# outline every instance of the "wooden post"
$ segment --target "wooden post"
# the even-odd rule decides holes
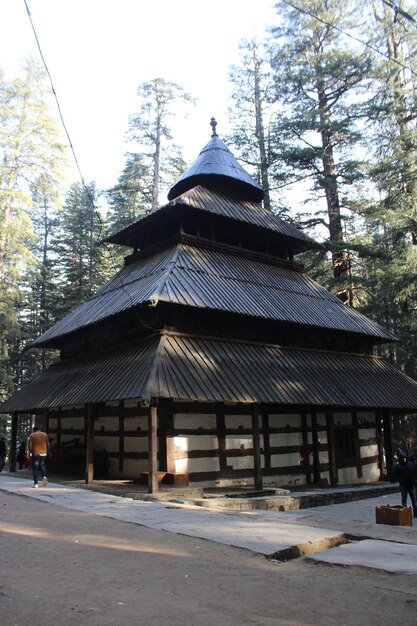
[[[334,436],[334,415],[332,410],[326,410],[326,421],[327,441],[327,445],[329,464],[329,470],[330,486],[337,486],[338,483],[337,478],[337,470],[335,453]]]
[[[311,449],[309,445],[308,438],[307,416],[306,411],[303,410],[301,414],[301,426],[302,434],[303,450],[304,454],[302,459],[303,463],[303,468],[305,472],[306,476],[306,483],[311,485],[311,478],[310,455],[310,451]]]
[[[216,421],[217,431],[218,445],[219,465],[220,473],[223,474],[227,471],[227,460],[226,437],[225,414],[224,406],[224,402],[216,402]]]
[[[119,403],[119,450],[118,455],[119,453],[118,466],[120,471],[123,471],[124,463],[124,425],[125,417],[124,419],[125,411],[124,400],[120,400]]]
[[[319,449],[318,431],[317,416],[316,410],[312,409],[311,415],[312,423],[312,434],[313,456],[313,480],[316,485],[320,482],[321,474],[320,470]]]
[[[158,465],[157,442],[158,421],[157,406],[157,402],[155,401],[150,404],[148,418],[148,439],[149,461],[148,486],[148,493],[154,494],[158,492]]]
[[[17,440],[18,418],[18,413],[12,413],[11,434],[11,440],[9,454],[9,472],[16,472],[16,448]]]
[[[354,448],[357,473],[358,478],[363,478],[362,462],[361,453],[361,448],[359,434],[359,423],[356,409],[352,414],[352,419],[354,442]]]
[[[384,410],[383,415],[384,442],[385,454],[386,467],[387,473],[387,479],[391,482],[393,475],[393,468],[394,456],[393,452],[392,431],[392,427],[391,418],[389,410]]]
[[[94,477],[94,436],[95,416],[94,405],[88,404],[86,408],[87,409],[86,426],[86,457],[85,480],[85,484],[92,484]]]
[[[57,431],[58,429],[57,436],[56,444],[59,448],[60,447],[61,443],[61,439],[62,419],[62,407],[58,407],[57,427]]]
[[[251,409],[252,427],[253,448],[254,464],[254,485],[255,489],[262,489],[263,487],[262,477],[261,460],[260,439],[259,418],[259,404],[253,404]]]
[[[264,461],[264,469],[271,469],[271,450],[270,439],[269,416],[269,412],[265,407],[262,412],[262,427],[263,439]]]

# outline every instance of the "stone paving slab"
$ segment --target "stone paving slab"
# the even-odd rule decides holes
[[[268,519],[256,515],[246,516],[236,512],[223,512],[157,502],[142,501],[75,488],[50,482],[47,487],[33,488],[30,480],[0,475],[0,489],[8,492],[30,497],[54,505],[142,525],[151,528],[187,535],[253,551],[266,556],[277,556],[278,552],[290,550],[298,546],[302,546],[302,555],[343,541],[343,533],[313,526],[300,526],[284,520]]]
[[[364,541],[343,545],[328,551],[316,553],[307,557],[315,561],[346,566],[359,566],[378,569],[393,573],[417,574],[417,546],[413,545],[375,540]]]

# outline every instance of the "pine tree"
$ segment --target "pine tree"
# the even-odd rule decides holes
[[[172,131],[168,124],[169,119],[173,117],[180,106],[188,105],[193,102],[191,95],[186,92],[177,84],[158,78],[142,84],[138,87],[138,94],[140,101],[139,111],[130,117],[129,138],[136,143],[141,150],[129,154],[129,159],[145,169],[141,171],[140,184],[145,196],[150,196],[150,203],[147,210],[154,210],[158,207],[161,188],[169,188],[186,167],[182,158],[180,148],[172,143]]]
[[[280,26],[272,29],[271,49],[276,89],[276,101],[280,108],[280,113],[274,120],[274,148],[283,165],[280,178],[284,182],[311,181],[310,189],[315,203],[325,200],[326,216],[310,219],[308,223],[325,225],[328,231],[328,246],[331,251],[335,291],[348,305],[352,303],[349,256],[346,249],[344,217],[350,186],[364,176],[359,162],[352,150],[359,138],[356,120],[361,114],[358,104],[361,99],[360,87],[367,78],[370,66],[369,58],[361,51],[354,50],[341,35],[341,29],[349,28],[353,8],[340,0],[301,0],[294,3],[283,0],[276,5],[281,22]]]
[[[21,77],[8,81],[2,73],[0,80],[0,292],[0,395],[8,395],[19,382],[20,375],[19,352],[22,337],[27,335],[22,329],[27,319],[25,304],[29,287],[25,287],[24,278],[36,264],[37,237],[33,227],[34,215],[33,211],[34,203],[33,198],[48,180],[49,189],[58,187],[64,165],[64,151],[54,119],[49,111],[49,95],[43,69],[29,58],[24,65]]]
[[[233,85],[232,97],[233,105],[230,109],[230,120],[232,131],[227,138],[228,143],[234,146],[236,155],[250,171],[254,172],[254,176],[265,192],[265,197],[263,203],[266,209],[271,210],[271,174],[274,164],[270,138],[270,123],[274,112],[272,101],[273,84],[267,54],[262,45],[254,39],[245,40],[240,43],[241,57],[240,65],[231,67],[230,74],[230,80]],[[279,199],[274,198],[274,211]]]

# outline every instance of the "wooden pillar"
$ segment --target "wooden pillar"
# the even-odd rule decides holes
[[[337,471],[335,451],[334,438],[334,415],[332,410],[326,410],[326,420],[327,442],[327,446],[329,463],[329,477],[331,486],[337,486],[338,483],[337,478]]]
[[[57,437],[56,444],[59,448],[61,444],[61,439],[62,419],[62,407],[58,407],[57,427]]]
[[[92,484],[94,477],[94,438],[95,416],[95,405],[88,404],[86,408],[87,412],[86,421],[86,456],[85,479],[85,484]]]
[[[362,479],[363,475],[362,463],[360,442],[359,433],[359,423],[356,409],[352,414],[352,419],[354,442],[354,447],[355,457],[357,472],[357,477]]]
[[[261,460],[260,437],[259,418],[259,404],[253,404],[251,409],[252,427],[253,448],[254,464],[254,485],[255,489],[262,489],[263,487],[262,477]]]
[[[392,425],[391,418],[389,410],[384,410],[383,415],[384,442],[386,464],[387,474],[387,479],[391,481],[393,476],[393,468],[394,456],[393,452],[392,431]]]
[[[18,413],[12,413],[11,434],[11,440],[9,454],[9,472],[16,472],[16,448],[17,440],[18,418]]]
[[[124,400],[120,400],[119,405],[119,452],[118,467],[120,471],[123,471],[124,463],[124,417],[125,413],[124,408]]]
[[[312,434],[313,456],[313,479],[314,483],[318,484],[321,478],[319,452],[318,428],[317,419],[317,412],[313,409],[311,414],[312,418]]]
[[[225,416],[224,403],[220,402],[216,402],[216,421],[218,444],[219,468],[221,473],[225,473],[227,470],[227,462],[226,439],[226,433]]]
[[[306,476],[306,483],[311,485],[311,477],[310,454],[311,447],[309,446],[308,437],[307,416],[306,411],[303,410],[301,414],[301,423],[302,437],[303,455],[302,460],[303,464],[303,468],[305,472]]]
[[[263,439],[264,461],[264,465],[265,469],[271,469],[271,450],[270,439],[269,416],[269,411],[265,407],[262,411],[262,425]]]
[[[48,433],[49,427],[49,409],[47,408],[45,408],[43,412],[42,421],[42,428],[45,433]]]
[[[158,492],[158,462],[157,439],[158,423],[157,402],[153,401],[149,407],[148,420],[148,439],[149,461],[148,484],[148,492],[153,494]]]

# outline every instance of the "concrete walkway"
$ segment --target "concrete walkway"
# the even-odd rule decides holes
[[[30,479],[6,473],[0,473],[0,490],[19,495],[34,498],[52,505],[99,515],[156,529],[199,538],[248,550],[279,560],[303,556],[327,563],[347,565],[358,565],[391,571],[417,574],[417,528],[379,525],[375,524],[375,506],[382,504],[399,504],[399,494],[383,495],[375,498],[293,511],[259,510],[244,511],[212,509],[204,509],[189,504],[132,499],[52,482],[35,490]]]

